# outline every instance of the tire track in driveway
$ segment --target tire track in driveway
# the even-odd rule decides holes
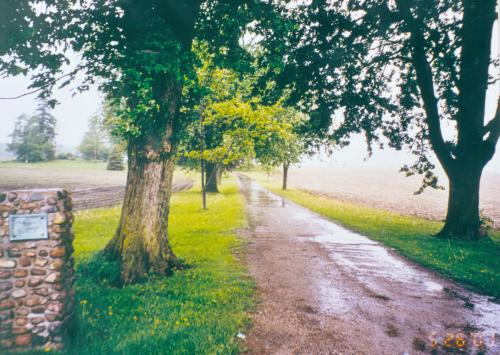
[[[500,306],[483,296],[473,293],[406,260],[378,243],[344,228],[306,209],[269,192],[261,186],[243,175],[239,175],[240,189],[246,200],[249,228],[243,233],[248,242],[246,259],[252,276],[256,279],[261,301],[252,316],[253,324],[245,341],[250,354],[407,354],[442,353],[448,349],[444,342],[466,353],[500,353]]]

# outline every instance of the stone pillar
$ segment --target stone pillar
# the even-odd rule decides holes
[[[53,350],[59,350],[63,348],[68,336],[68,330],[73,323],[74,295],[73,287],[74,271],[73,251],[72,242],[74,238],[72,228],[73,216],[71,210],[71,196],[66,190],[29,190],[6,192],[0,192],[0,351]],[[46,239],[13,240],[23,235],[12,237],[9,225],[10,216],[16,216],[37,213],[43,221],[47,217],[45,225]],[[30,236],[26,232],[24,236]]]

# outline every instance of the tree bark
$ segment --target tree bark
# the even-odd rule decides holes
[[[287,185],[288,175],[289,164],[288,162],[284,162],[283,165],[283,174],[282,189],[285,190],[287,189]]]
[[[128,147],[128,172],[125,196],[120,223],[114,238],[107,245],[104,252],[108,259],[119,262],[121,270],[121,279],[124,284],[134,283],[145,279],[148,273],[163,275],[169,274],[176,259],[169,245],[168,238],[168,220],[172,187],[172,180],[175,162],[175,146],[172,139],[175,119],[177,115],[183,86],[171,79],[161,80],[165,110],[160,117],[156,117],[157,129],[152,129],[147,136],[137,141],[129,142]]]
[[[448,173],[449,181],[449,192],[447,214],[444,226],[438,235],[439,237],[457,239],[475,240],[485,235],[485,231],[481,227],[479,208],[479,195],[482,167],[475,166],[471,167],[464,164],[460,169],[452,170]]]
[[[218,169],[216,164],[211,162],[206,162],[205,167],[205,171],[206,191],[209,192],[217,193],[219,192],[218,187]]]
[[[115,236],[107,246],[105,252],[109,258],[121,262],[121,280],[126,284],[143,280],[150,272],[161,275],[167,275],[175,261],[175,257],[169,245],[168,238],[168,218],[170,206],[170,197],[172,189],[172,179],[174,168],[174,156],[158,161],[148,161],[141,158],[140,153],[141,147],[131,146],[129,150],[127,185],[120,223]]]

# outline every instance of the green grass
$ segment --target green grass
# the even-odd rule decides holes
[[[229,354],[238,353],[240,349],[236,336],[239,331],[245,331],[249,321],[246,313],[253,305],[254,284],[234,254],[242,245],[242,241],[235,235],[235,229],[244,226],[244,203],[233,180],[223,185],[221,195],[209,195],[209,208],[206,212],[200,208],[201,198],[199,191],[194,190],[173,194],[170,221],[170,241],[174,251],[189,267],[168,277],[152,279],[145,283],[120,289],[111,287],[108,282],[102,280],[103,276],[114,274],[116,268],[93,256],[102,249],[113,234],[119,218],[119,209],[102,209],[76,213],[75,234],[75,256],[77,267],[76,298],[79,326],[71,352],[89,354],[121,353],[126,354]]]
[[[274,192],[335,221],[350,229],[358,232],[389,247],[393,248],[400,254],[413,261],[462,283],[485,294],[500,298],[500,231],[491,232],[491,238],[476,242],[457,241],[440,239],[433,236],[441,229],[442,223],[414,217],[349,203],[342,202],[297,190],[291,190],[283,191],[277,182],[267,182],[263,174],[249,173],[252,177]]]

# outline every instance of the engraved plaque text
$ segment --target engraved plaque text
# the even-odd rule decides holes
[[[31,240],[48,239],[48,219],[47,214],[27,214],[25,215],[13,215],[9,216],[10,241],[18,241]]]

